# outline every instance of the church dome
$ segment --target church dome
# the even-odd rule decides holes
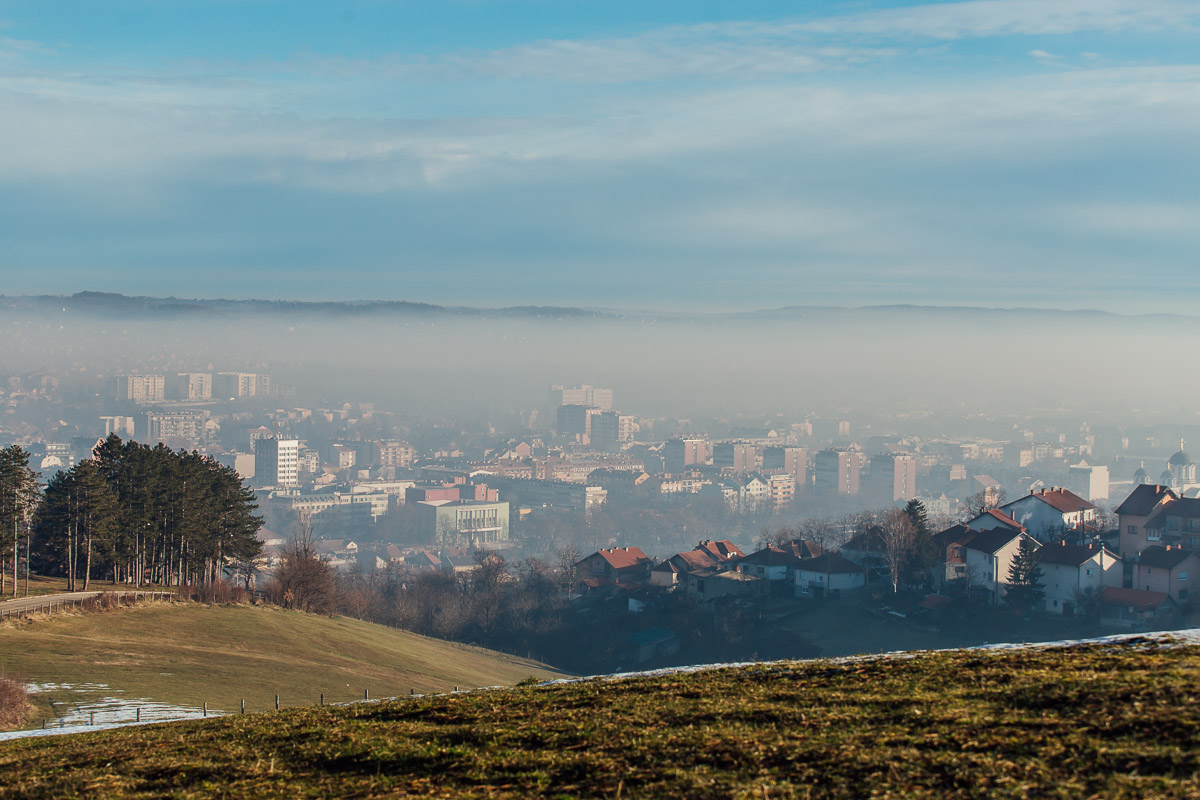
[[[1159,478],[1159,484],[1169,486],[1173,484],[1174,480],[1174,476],[1169,470],[1162,473]]]
[[[1172,455],[1168,463],[1172,466],[1185,466],[1194,463],[1187,453],[1181,450]]]

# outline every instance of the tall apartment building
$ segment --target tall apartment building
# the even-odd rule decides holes
[[[118,400],[126,400],[141,404],[163,402],[165,398],[165,376],[161,374],[129,374],[116,376],[114,380],[114,397]]]
[[[665,443],[662,450],[665,471],[669,473],[682,473],[690,466],[706,464],[710,457],[710,444],[707,439],[695,438],[680,439],[676,438]]]
[[[161,442],[170,439],[182,439],[192,446],[198,445],[204,439],[206,415],[201,411],[166,411],[162,412],[146,412],[146,442],[151,443]]]
[[[299,440],[293,439],[261,438],[254,441],[255,465],[255,481],[262,486],[294,487],[299,485]]]
[[[104,426],[104,437],[114,434],[126,439],[133,438],[135,435],[134,424],[135,426],[134,418],[130,416],[115,416],[109,415],[99,417],[100,421]]]
[[[412,465],[414,457],[414,449],[408,442],[399,440],[378,441],[377,445],[379,466],[388,467],[406,468]]]
[[[622,416],[614,411],[598,412],[590,417],[590,423],[589,440],[592,447],[599,450],[615,450],[619,448],[621,429],[620,421]]]
[[[865,456],[860,451],[845,449],[826,449],[817,453],[814,459],[814,488],[818,493],[837,494],[858,495],[860,487],[860,476]]]
[[[266,374],[235,372],[221,372],[213,376],[212,396],[222,399],[228,399],[266,396],[270,394],[270,376]]]
[[[768,473],[785,472],[791,476],[798,489],[802,489],[808,486],[808,448],[799,447],[769,446],[764,448],[762,458],[762,470]]]
[[[755,445],[745,442],[719,442],[713,449],[712,455],[714,467],[741,473],[756,470],[758,463],[758,450]]]
[[[568,404],[557,407],[557,431],[560,436],[569,436],[581,439],[586,435],[590,422],[588,413],[589,407],[584,405],[576,404]]]
[[[886,503],[906,502],[916,496],[916,462],[913,457],[905,454],[879,454],[871,458],[868,473],[869,492],[875,500]]]
[[[596,387],[585,384],[578,387],[567,387],[560,385],[550,386],[550,401],[552,406],[573,405],[579,405],[596,407],[603,411],[611,411],[613,407],[613,390]]]
[[[166,375],[165,388],[167,399],[190,401],[197,401],[213,399],[213,377],[211,373],[202,373],[189,372]]]

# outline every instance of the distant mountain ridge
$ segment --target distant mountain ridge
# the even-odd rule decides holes
[[[1067,310],[1063,309],[920,305],[908,304],[851,306],[787,306],[770,309],[730,312],[689,312],[529,305],[492,308],[442,305],[402,300],[321,301],[131,296],[115,293],[84,291],[69,295],[0,295],[0,311],[67,311],[114,317],[213,316],[237,316],[275,314],[296,314],[350,317],[403,316],[499,317],[517,319],[664,320],[700,319],[713,320],[760,320],[855,315],[877,316],[914,315],[947,317],[1016,316],[1031,318],[1194,319],[1193,316],[1177,314],[1122,314],[1094,309]]]

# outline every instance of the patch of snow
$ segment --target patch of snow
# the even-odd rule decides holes
[[[205,714],[204,709],[170,704],[128,696],[103,684],[92,683],[68,684],[46,682],[27,684],[31,694],[66,693],[69,701],[58,700],[53,703],[60,716],[47,722],[47,728],[23,731],[0,732],[0,741],[39,736],[70,734],[134,725],[202,718]],[[206,716],[222,716],[224,712],[210,708]]]

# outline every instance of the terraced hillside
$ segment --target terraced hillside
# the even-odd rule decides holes
[[[1193,641],[1144,638],[1045,648],[959,651],[847,661],[781,662],[752,666],[606,679],[243,716],[0,744],[0,796],[15,798],[105,797],[373,797],[387,795],[431,797],[883,797],[1195,797],[1200,791],[1200,648]]]

